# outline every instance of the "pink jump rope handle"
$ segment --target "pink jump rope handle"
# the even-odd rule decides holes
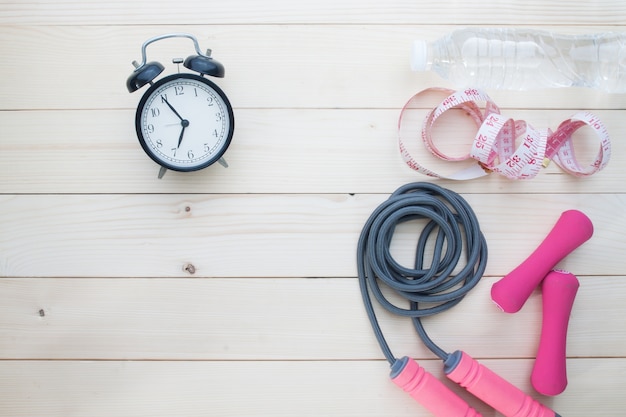
[[[566,363],[566,342],[569,317],[579,285],[578,279],[572,273],[557,271],[552,271],[544,279],[542,284],[543,316],[541,335],[537,356],[531,376],[531,381],[535,389],[540,393],[546,395],[557,395],[563,392],[567,386]]]
[[[529,396],[462,351],[455,351],[445,362],[444,371],[449,378],[463,387],[502,414],[506,417],[561,417],[552,410],[546,407]]]
[[[482,417],[479,413],[470,407],[467,403],[431,374],[424,369],[415,361],[407,357],[404,357],[395,361],[392,367],[391,376],[392,381],[406,392],[436,417]]]
[[[562,213],[555,225],[543,241],[531,255],[521,264],[511,272],[493,285],[491,291],[492,300],[505,312],[512,313],[519,311],[535,288],[553,267],[566,256],[589,239],[593,233],[593,226],[589,218],[581,212],[576,210],[569,210]]]

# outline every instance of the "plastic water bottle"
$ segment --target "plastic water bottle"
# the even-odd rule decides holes
[[[431,43],[417,39],[412,46],[411,66],[414,71],[434,71],[444,78],[449,79],[459,88],[468,87],[509,90],[527,90],[539,88],[574,87],[588,87],[611,93],[626,93],[626,33],[602,33],[586,35],[564,35],[528,29],[496,28],[469,28],[455,31]]]

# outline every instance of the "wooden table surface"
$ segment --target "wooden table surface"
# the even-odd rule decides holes
[[[525,27],[574,34],[626,29],[626,2],[615,0],[458,2],[413,0],[195,1],[0,0],[0,416],[89,416],[374,417],[429,416],[428,412],[394,385],[363,309],[357,280],[356,243],[366,218],[397,186],[428,180],[460,193],[476,211],[490,251],[485,277],[458,307],[424,321],[433,339],[448,351],[462,349],[565,417],[624,416],[626,376],[626,184],[626,96],[576,88],[525,92],[488,91],[504,113],[538,127],[554,127],[579,110],[590,110],[606,124],[612,139],[612,159],[606,169],[589,178],[570,177],[553,164],[530,181],[513,181],[494,175],[466,182],[435,180],[410,170],[399,157],[396,129],[400,109],[412,95],[428,87],[454,87],[434,73],[411,73],[408,62],[413,39],[433,40],[457,28],[471,25]],[[157,180],[158,167],[143,152],[136,139],[133,114],[144,90],[129,95],[125,85],[145,39],[169,32],[190,32],[226,66],[226,77],[216,81],[233,103],[236,121],[235,137],[226,155],[229,168],[216,165],[194,173],[169,173]],[[541,291],[536,290],[519,314],[498,312],[489,298],[490,286],[518,265],[535,249],[564,210],[579,209],[593,219],[594,237],[557,265],[577,275],[581,284],[570,318],[567,346],[568,387],[560,396],[544,397],[533,390],[530,379],[542,323]],[[411,356],[443,381],[442,363],[420,343],[408,320],[380,313],[381,324],[395,354]],[[166,66],[166,74],[178,71],[170,59],[193,54],[189,41],[174,39],[152,45],[148,55]],[[394,240],[395,257],[407,260],[412,232],[402,229]],[[485,416],[499,414],[449,381],[445,382]],[[460,123],[446,135],[472,137],[471,128]]]

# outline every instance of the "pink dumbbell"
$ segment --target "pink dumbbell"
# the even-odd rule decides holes
[[[566,346],[567,330],[571,311],[579,285],[579,281],[573,274],[563,271],[551,271],[544,279],[542,283],[543,317],[541,336],[537,356],[531,376],[531,381],[535,389],[541,394],[554,396],[563,392],[567,385],[566,360]]]
[[[589,218],[581,212],[576,210],[569,210],[562,213],[558,220],[544,240],[530,256],[520,265],[493,285],[491,291],[492,300],[505,312],[512,313],[519,311],[535,288],[555,265],[566,256],[589,239],[593,233],[593,226]]]

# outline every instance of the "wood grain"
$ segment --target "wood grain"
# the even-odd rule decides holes
[[[4,0],[0,10],[3,23],[74,25],[82,23],[112,25],[175,24],[180,22],[210,25],[232,23],[249,25],[275,23],[318,24],[323,25],[328,23],[361,24],[398,23],[416,25],[442,25],[454,23],[458,25],[553,24],[556,20],[560,24],[622,24],[626,9],[620,1],[604,0],[563,4],[538,1],[516,2],[512,0],[495,2],[484,1],[467,3],[450,0],[435,3],[424,0],[403,0],[392,3],[382,3],[375,0],[305,0],[296,4],[276,2],[261,5],[253,0],[233,0],[227,4],[209,3],[197,0],[186,0],[173,3],[163,0],[156,0],[149,3],[134,3],[130,5],[118,1],[100,2],[96,0],[83,1],[75,0],[60,3],[50,0],[28,3]]]
[[[356,279],[247,278],[213,279],[184,278],[156,279],[41,278],[37,279],[2,279],[0,285],[5,301],[0,307],[0,356],[6,359],[105,360],[291,360],[384,360],[365,314]],[[533,358],[536,353],[541,327],[541,291],[535,291],[519,314],[502,314],[491,301],[489,291],[498,278],[487,277],[457,306],[444,314],[424,319],[424,324],[434,341],[450,352],[461,348],[477,358]],[[572,312],[568,334],[568,355],[572,357],[623,357],[626,353],[626,335],[616,329],[626,313],[622,300],[626,297],[626,278],[622,276],[579,276],[581,284]],[[398,356],[409,355],[420,360],[435,358],[418,339],[409,320],[378,310],[379,321],[393,352]],[[396,297],[390,297],[401,307],[405,304]]]
[[[58,277],[174,277],[189,276],[184,265],[193,264],[196,277],[356,277],[356,245],[361,230],[370,214],[386,197],[381,195],[178,195],[167,195],[30,195],[0,196],[0,203],[5,211],[0,227],[3,231],[0,240],[0,276],[13,277],[53,276]],[[478,214],[490,251],[486,274],[503,276],[519,264],[541,243],[563,211],[576,208],[587,214],[596,225],[593,238],[558,265],[580,275],[618,275],[623,267],[617,260],[626,248],[621,232],[626,229],[626,220],[623,215],[624,195],[606,194],[583,199],[578,195],[561,195],[471,194],[466,199]],[[397,259],[409,266],[420,226],[408,223],[398,229],[393,241]],[[505,207],[508,216],[498,215]]]
[[[235,111],[236,131],[232,144],[225,156],[230,168],[225,169],[218,164],[200,172],[188,173],[168,172],[161,181],[157,179],[158,166],[145,155],[138,143],[134,126],[134,110],[96,110],[0,112],[3,139],[0,143],[0,192],[7,193],[308,193],[390,193],[403,183],[431,180],[410,169],[402,160],[398,149],[397,128],[399,110],[363,109],[243,109]],[[612,159],[606,169],[593,176],[582,179],[567,175],[554,164],[543,170],[531,181],[514,181],[495,175],[468,182],[441,182],[460,192],[479,193],[498,193],[504,190],[510,193],[620,193],[624,191],[622,166],[626,163],[626,144],[620,138],[626,135],[620,110],[594,111],[607,127],[612,139]],[[468,152],[477,128],[462,115],[451,118],[450,129],[436,131],[435,139],[438,146],[452,156]],[[537,127],[556,127],[574,113],[567,110],[534,110],[512,109],[505,114],[527,121]],[[582,128],[574,135],[581,163],[591,164],[599,149],[599,138],[588,128]],[[456,172],[460,167],[431,156],[420,141],[408,141],[415,158],[428,167],[443,174]],[[418,134],[421,123],[417,118],[413,126]]]
[[[397,126],[400,109],[413,94],[430,87],[453,87],[436,73],[411,73],[408,63],[411,44],[415,39],[433,40],[466,25],[521,27],[575,34],[626,31],[626,3],[613,0],[563,2],[376,0],[231,1],[157,0],[149,2],[82,0],[0,0],[0,53],[3,59],[0,81],[0,416],[91,416],[341,417],[430,416],[424,409],[389,381],[389,368],[377,344],[363,308],[356,272],[356,243],[363,224],[374,209],[400,184],[433,180],[409,170],[398,155]],[[606,124],[613,143],[612,161],[600,174],[584,179],[567,176],[552,164],[531,181],[512,181],[493,175],[469,182],[436,181],[462,194],[476,211],[489,246],[488,270],[479,285],[453,310],[424,320],[431,337],[446,350],[462,349],[565,417],[622,417],[626,404],[622,391],[626,362],[626,273],[622,256],[626,253],[625,125],[626,95],[574,88],[520,92],[488,91],[504,114],[542,128],[553,128],[579,110],[590,110]],[[135,136],[134,113],[143,91],[129,94],[124,84],[146,38],[170,32],[191,32],[226,68],[226,78],[216,80],[235,106],[236,135],[227,153],[228,169],[218,166],[187,174],[171,172],[157,180],[157,166],[143,154]],[[568,387],[563,394],[550,398],[537,395],[529,381],[541,328],[542,298],[537,288],[519,314],[502,314],[490,300],[490,287],[534,251],[562,211],[575,208],[587,213],[594,225],[594,236],[556,266],[578,275],[581,284],[570,318],[567,342]],[[412,356],[487,417],[500,415],[444,378],[441,362],[421,344],[409,321],[376,310],[394,354]],[[454,154],[466,148],[476,127],[463,115],[437,126],[438,145]],[[171,60],[194,53],[188,40],[169,40],[149,46],[148,59],[163,62],[167,74],[181,70]],[[410,264],[419,222],[399,225],[390,247],[399,263]],[[576,152],[587,162],[596,154],[598,140],[584,128],[576,134]],[[417,141],[408,145],[428,167],[449,174],[457,167],[431,159]],[[423,102],[421,113],[439,103]]]
[[[452,87],[451,83],[432,72],[412,73],[409,64],[411,44],[416,39],[434,40],[452,30],[456,26],[382,25],[324,25],[321,31],[318,25],[254,25],[142,26],[0,26],[0,50],[5,58],[4,76],[0,80],[0,110],[51,109],[135,109],[145,89],[129,95],[125,83],[133,71],[132,60],[141,61],[141,44],[149,38],[163,33],[188,32],[198,37],[202,49],[211,48],[213,57],[226,66],[226,77],[215,80],[226,93],[235,108],[367,108],[400,109],[412,95],[426,88],[437,86]],[[587,89],[563,89],[556,91],[542,90],[511,94],[495,91],[489,93],[502,108],[625,109],[626,105],[625,95],[611,95]],[[177,57],[184,58],[195,53],[192,43],[186,39],[172,39],[150,45],[147,51],[148,59],[161,62],[166,68],[164,74],[175,73],[180,69],[171,60]],[[603,31],[606,27],[567,26],[558,29],[564,33],[593,33]],[[29,58],[40,65],[25,65]]]
[[[226,416],[257,415],[262,417],[287,416],[316,416],[322,414],[333,417],[381,417],[390,415],[413,417],[430,417],[429,413],[389,381],[387,363],[380,361],[318,361],[312,362],[292,361],[226,362],[114,361],[2,361],[0,365],[0,389],[6,396],[0,407],[0,412],[18,417],[36,414],[54,416],[81,415],[88,414],[95,417],[116,415],[137,416],[207,415]],[[618,416],[624,401],[615,394],[615,386],[621,384],[626,363],[623,359],[572,359],[568,363],[572,377],[567,394],[552,398],[533,396],[563,414],[576,404],[576,408],[568,414],[578,416],[599,414],[614,417]],[[528,371],[531,360],[485,360],[481,362],[530,393]],[[486,417],[497,417],[497,413],[451,383],[445,382]],[[422,361],[421,366],[443,379],[440,361]],[[594,393],[581,401],[572,392]]]

